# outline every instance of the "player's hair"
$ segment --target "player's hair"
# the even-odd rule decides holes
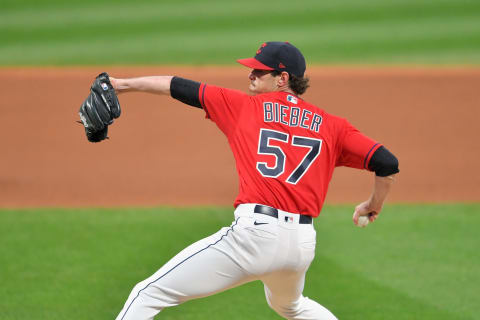
[[[307,77],[298,77],[294,75],[289,73],[289,87],[296,95],[300,95],[304,94],[309,86],[309,78]],[[281,74],[281,72],[276,70],[275,70],[271,72],[272,76],[277,76]]]

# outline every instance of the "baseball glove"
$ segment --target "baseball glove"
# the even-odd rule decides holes
[[[99,142],[108,138],[108,126],[112,124],[114,120],[120,116],[121,110],[117,95],[109,79],[109,75],[105,72],[98,75],[94,81],[90,89],[90,93],[86,99],[82,104],[79,111],[81,122],[84,125],[87,138],[89,142]]]

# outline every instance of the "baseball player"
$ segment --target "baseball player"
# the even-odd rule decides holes
[[[189,300],[214,294],[250,281],[261,280],[264,284],[265,296],[270,307],[286,319],[331,320],[336,318],[331,312],[318,303],[302,295],[306,272],[315,255],[316,234],[312,220],[320,213],[334,168],[338,166],[346,166],[375,172],[374,186],[370,198],[356,207],[353,216],[353,221],[356,225],[360,216],[368,216],[371,223],[377,219],[398,168],[398,161],[384,146],[361,133],[345,119],[332,115],[300,98],[308,87],[308,79],[304,76],[306,65],[303,54],[289,42],[267,42],[262,44],[253,58],[241,59],[239,63],[251,68],[249,90],[253,95],[173,76],[159,76],[124,79],[109,78],[116,92],[138,91],[169,95],[184,103],[204,110],[207,118],[213,121],[225,135],[235,158],[239,181],[239,194],[234,203],[234,220],[230,226],[222,228],[216,233],[185,248],[151,276],[134,287],[117,319],[151,319],[164,308],[178,305]]]

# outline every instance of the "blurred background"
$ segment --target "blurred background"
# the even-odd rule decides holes
[[[0,27],[2,36],[0,65],[79,65],[132,64],[136,65],[155,64],[217,64],[232,65],[234,57],[250,56],[259,44],[267,40],[288,40],[300,48],[310,63],[333,64],[478,64],[480,44],[480,3],[474,0],[366,0],[318,1],[310,0],[295,2],[283,0],[273,1],[196,1],[186,0],[164,1],[89,0],[81,1],[41,0],[1,0]]]

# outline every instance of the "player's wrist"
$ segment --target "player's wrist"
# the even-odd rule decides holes
[[[114,88],[117,93],[120,93],[128,91],[131,89],[131,85],[130,84],[129,79],[124,79],[110,78],[111,83],[113,88]]]
[[[370,213],[371,212],[378,213],[382,210],[384,201],[381,200],[376,197],[375,196],[373,194],[367,202],[367,207]]]

